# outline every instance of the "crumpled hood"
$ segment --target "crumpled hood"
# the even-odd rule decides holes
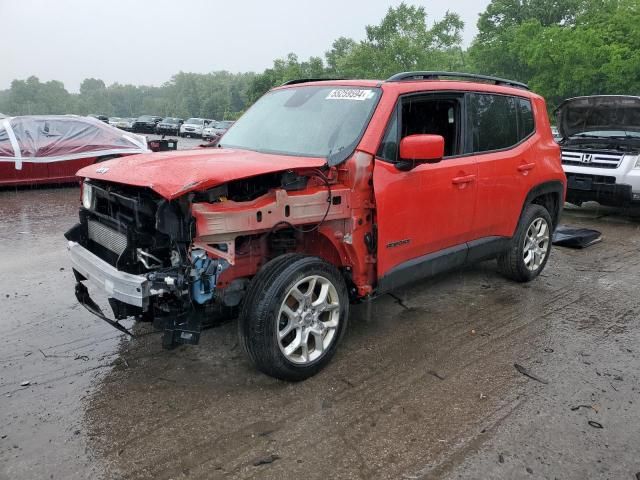
[[[88,166],[78,171],[77,176],[131,185],[150,188],[166,199],[173,199],[191,191],[207,189],[234,180],[291,169],[306,168],[317,168],[326,164],[326,158],[300,157],[260,153],[252,151],[215,148],[200,149],[133,155],[111,160]]]
[[[634,96],[609,95],[578,97],[566,100],[556,109],[558,131],[565,139],[579,133],[606,130],[620,130],[640,132],[640,97]]]

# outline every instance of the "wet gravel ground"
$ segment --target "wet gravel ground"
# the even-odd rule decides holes
[[[179,479],[184,478],[325,478],[570,479],[634,479],[640,470],[640,289],[640,219],[624,212],[592,206],[565,211],[563,223],[600,229],[605,240],[583,251],[554,248],[547,270],[536,281],[525,285],[510,283],[497,274],[494,261],[420,283],[353,309],[350,327],[333,362],[316,377],[296,385],[275,380],[253,371],[238,346],[234,322],[203,332],[201,346],[162,351],[158,334],[137,326],[138,339],[128,339],[84,310],[76,302],[62,233],[75,222],[79,191],[75,188],[0,191],[0,438],[0,479],[83,478]],[[518,373],[513,363],[519,364],[544,383]]]

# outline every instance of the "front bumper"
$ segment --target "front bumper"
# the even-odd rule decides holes
[[[145,276],[135,275],[120,271],[91,252],[76,242],[69,241],[68,248],[74,270],[82,277],[106,292],[108,296],[132,306],[139,307],[144,310],[148,307],[151,294],[150,282]]]
[[[159,134],[177,134],[179,130],[177,128],[161,127],[157,127],[155,131]]]
[[[616,168],[603,168],[587,164],[583,165],[576,165],[562,164],[567,178],[567,202],[578,203],[589,201],[597,201],[603,205],[614,206],[622,206],[631,204],[640,203],[640,169],[635,167],[639,155],[631,154],[625,154]]]
[[[135,124],[131,127],[134,132],[147,133],[155,133],[156,125],[154,124]]]
[[[566,199],[569,203],[580,203],[590,201],[596,201],[602,205],[613,206],[623,206],[640,202],[640,192],[634,190],[633,185],[610,182],[606,180],[606,177],[572,173],[566,172],[568,185]]]

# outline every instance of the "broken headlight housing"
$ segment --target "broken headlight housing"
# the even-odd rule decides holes
[[[95,197],[92,185],[84,181],[82,187],[81,200],[84,208],[88,210],[92,210],[95,206]]]

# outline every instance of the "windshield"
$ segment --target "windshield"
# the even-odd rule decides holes
[[[163,120],[163,123],[167,123],[174,124],[178,123],[180,121],[176,118],[174,118],[168,117]]]
[[[342,151],[349,153],[354,149],[365,129],[380,95],[380,90],[376,88],[342,88],[319,86],[306,86],[272,91],[265,95],[257,102],[236,122],[230,128],[223,137],[222,146],[253,150],[268,153],[320,157],[327,157]]]
[[[585,137],[608,138],[625,138],[629,137],[636,138],[640,138],[640,132],[633,131],[617,130],[606,130],[604,131],[595,131],[583,132],[575,134],[574,136],[579,137]]]
[[[151,116],[142,116],[137,119],[140,121],[148,122],[153,120]]]
[[[203,119],[199,118],[190,118],[185,122],[186,124],[203,125],[204,121]]]

